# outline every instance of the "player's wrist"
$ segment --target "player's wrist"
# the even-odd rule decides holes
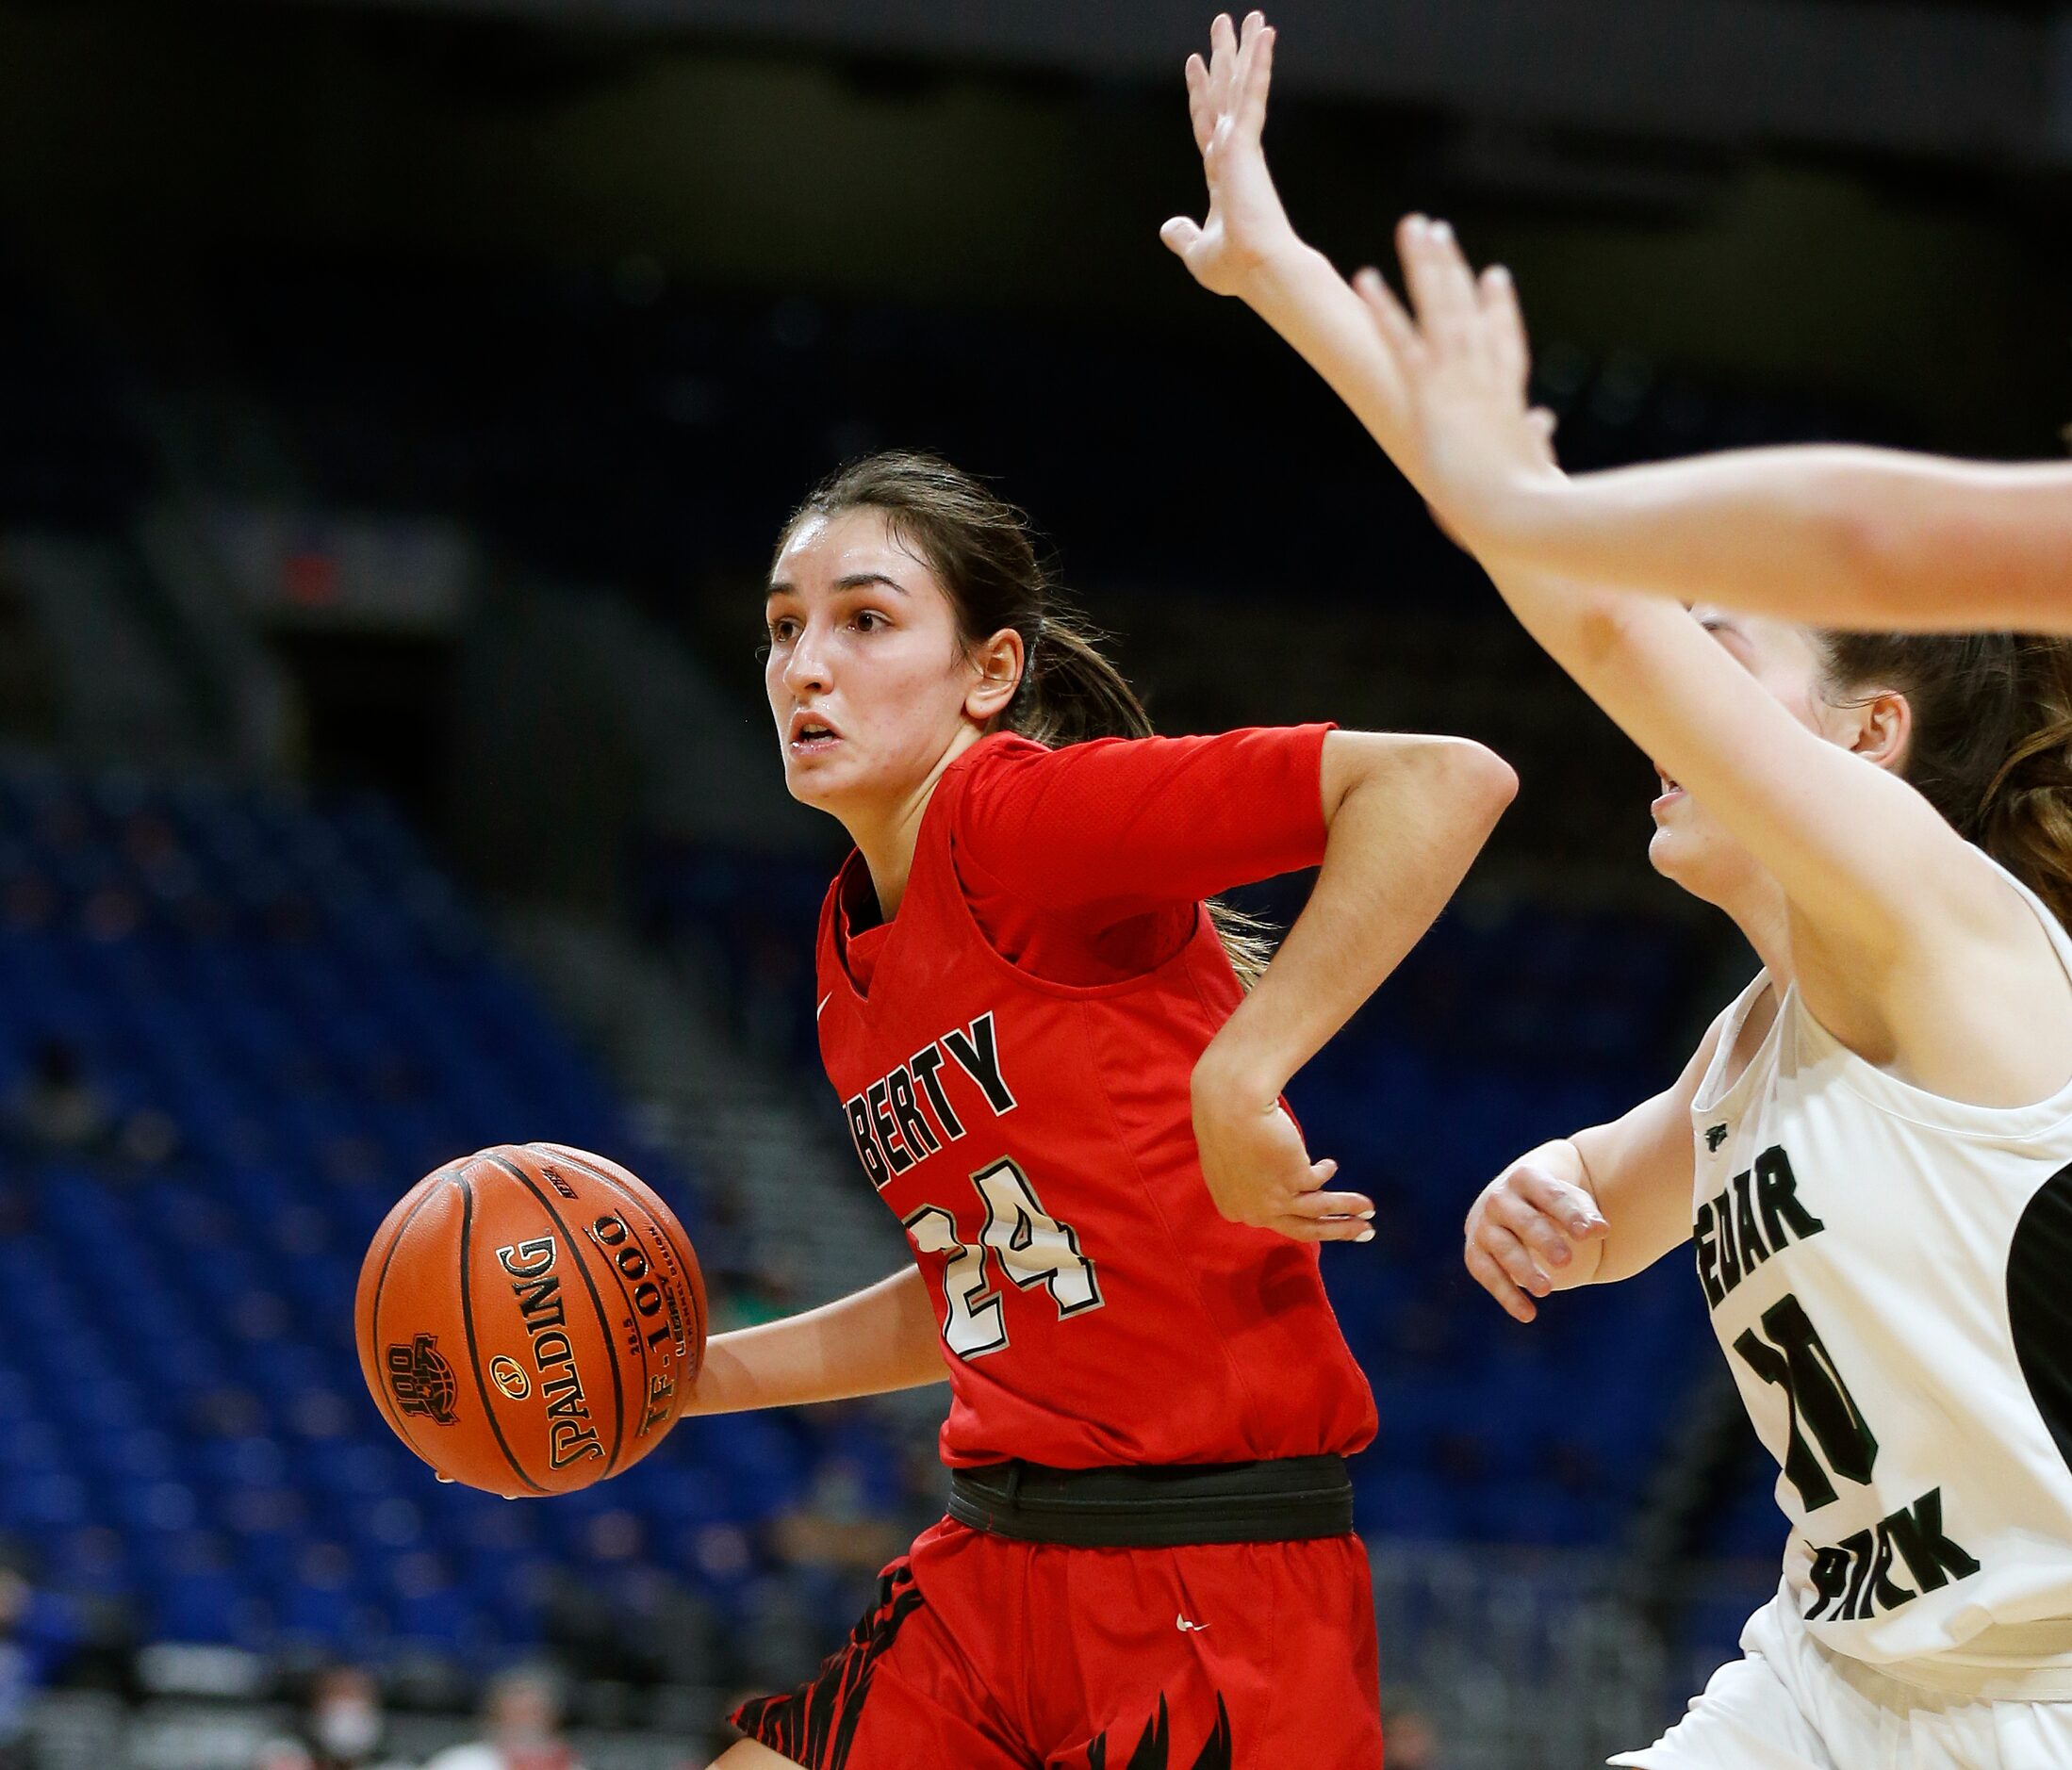
[[[1322,279],[1337,280],[1337,272],[1324,254],[1305,242],[1289,227],[1252,248],[1244,256],[1238,282],[1241,297],[1278,330],[1282,321],[1295,319],[1305,311]]]
[[[1235,1114],[1251,1113],[1263,1114],[1274,1109],[1292,1070],[1274,1060],[1272,1054],[1241,1039],[1227,1041],[1220,1034],[1203,1052],[1192,1072],[1191,1085],[1195,1111],[1209,1110]]]

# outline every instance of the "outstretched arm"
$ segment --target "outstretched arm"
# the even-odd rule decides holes
[[[1676,605],[1498,559],[1491,575],[1520,621],[1622,728],[1739,840],[1777,880],[1790,903],[1793,966],[1810,1009],[1842,1040],[1875,1060],[1899,1063],[1920,1086],[1967,1098],[2017,1097],[2057,1055],[2018,1035],[2022,1015],[1982,1018],[1970,1004],[1998,995],[2030,1003],[2039,989],[2035,923],[2006,886],[1921,798],[1889,771],[1811,732]],[[1190,99],[1213,197],[1207,224],[1169,223],[1165,236],[1207,287],[1242,294],[1314,362],[1440,516],[1460,533],[1466,507],[1447,489],[1493,471],[1538,483],[1557,479],[1545,419],[1525,404],[1526,352],[1509,278],[1499,270],[1472,278],[1444,225],[1412,218],[1401,231],[1405,268],[1420,310],[1414,323],[1371,271],[1360,282],[1387,363],[1378,373],[1338,320],[1345,295],[1304,262],[1267,177],[1258,139],[1273,35],[1254,14],[1240,41],[1219,18],[1210,67],[1189,66]]]
[[[920,1386],[947,1378],[938,1325],[926,1284],[918,1269],[910,1269],[848,1297],[783,1319],[715,1336],[710,1342],[687,1414],[714,1414],[842,1400]]]
[[[1203,222],[1179,215],[1166,221],[1159,236],[1199,283],[1214,293],[1240,298],[1305,358],[1415,483],[1411,432],[1391,359],[1376,336],[1361,300],[1324,255],[1295,235],[1269,173],[1261,144],[1275,34],[1256,10],[1245,17],[1242,38],[1225,13],[1211,25],[1211,57],[1189,57],[1185,71],[1192,126],[1204,164],[1209,204]]]
[[[1633,590],[1719,603],[1824,626],[1891,631],[1979,629],[2072,631],[2072,465],[1990,466],[1866,448],[1802,446],[1754,450],[1578,476],[1468,469],[1455,483],[1427,489],[1450,528],[1493,569],[1513,563]]]
[[[1325,258],[1295,235],[1271,180],[1261,146],[1275,33],[1254,12],[1239,34],[1225,15],[1212,27],[1210,59],[1191,57],[1186,71],[1192,130],[1204,160],[1210,203],[1204,221],[1176,216],[1160,235],[1208,289],[1244,300],[1321,374],[1424,496],[1452,533],[1493,570],[1526,570],[1839,627],[1919,630],[2003,627],[2072,632],[2072,465],[1985,466],[1866,449],[1811,447],[1752,451],[1568,478],[1546,452],[1547,417],[1525,411],[1434,453],[1410,415],[1397,366],[1363,322],[1358,299]]]
[[[1796,717],[1729,647],[1676,604],[1495,562],[1491,575],[1512,612],[1589,696],[1755,858],[1781,888],[1788,907],[1790,964],[1808,1008],[1846,1045],[1932,1090],[1980,1104],[2014,1104],[2060,1086],[2071,1049],[2062,979],[2052,973],[2041,926],[2001,878],[1896,771],[1911,729],[1911,704],[1890,694],[1846,746],[1816,731],[1813,713]],[[1448,481],[1457,461],[1488,438],[1520,464],[1545,445],[1525,424],[1525,336],[1508,278],[1488,272],[1477,281],[1444,226],[1413,218],[1401,229],[1400,243],[1414,320],[1375,276],[1363,279],[1431,480]],[[1997,1004],[1990,1016],[1972,1006],[1982,997]]]

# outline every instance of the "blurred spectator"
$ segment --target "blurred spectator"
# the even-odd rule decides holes
[[[428,1762],[423,1770],[583,1770],[575,1753],[560,1734],[558,1698],[553,1680],[542,1673],[519,1669],[505,1674],[491,1683],[484,1707],[486,1738],[441,1751]]]
[[[370,1675],[360,1667],[341,1664],[318,1675],[298,1735],[271,1742],[258,1754],[255,1770],[404,1770],[404,1766],[382,1751],[386,1728],[378,1690]]]
[[[1437,1731],[1429,1718],[1418,1708],[1406,1706],[1388,1711],[1384,1725],[1384,1745],[1389,1770],[1443,1770]]]
[[[76,1046],[61,1036],[48,1035],[36,1041],[26,1073],[8,1101],[6,1116],[10,1136],[29,1151],[49,1155],[76,1155],[95,1152],[107,1146],[111,1131],[111,1117],[107,1102],[86,1074],[83,1057]]]
[[[31,1157],[112,1158],[128,1171],[140,1172],[160,1168],[177,1153],[180,1140],[176,1124],[168,1113],[149,1106],[120,1116],[90,1075],[84,1055],[71,1040],[54,1033],[41,1038],[32,1050],[27,1070],[4,1106],[5,1143]],[[7,1208],[0,1204],[0,1231],[6,1228]]]
[[[36,1592],[19,1571],[0,1564],[0,1770],[25,1770],[34,1762],[31,1736],[31,1713],[35,1692],[48,1680],[72,1646],[74,1632],[68,1608],[57,1599]]]

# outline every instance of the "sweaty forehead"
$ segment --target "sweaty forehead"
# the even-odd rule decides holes
[[[789,536],[771,572],[772,586],[781,584],[802,593],[826,588],[843,578],[880,574],[910,588],[928,568],[894,535],[884,516],[877,510],[858,509],[829,516],[812,515],[803,519]]]

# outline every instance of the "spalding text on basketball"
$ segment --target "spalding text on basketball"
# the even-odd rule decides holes
[[[560,1276],[554,1271],[559,1245],[551,1234],[497,1250],[497,1258],[509,1278],[531,1345],[534,1367],[540,1378],[539,1389],[548,1419],[550,1467],[556,1470],[605,1454],[591,1415],[567,1328]]]

